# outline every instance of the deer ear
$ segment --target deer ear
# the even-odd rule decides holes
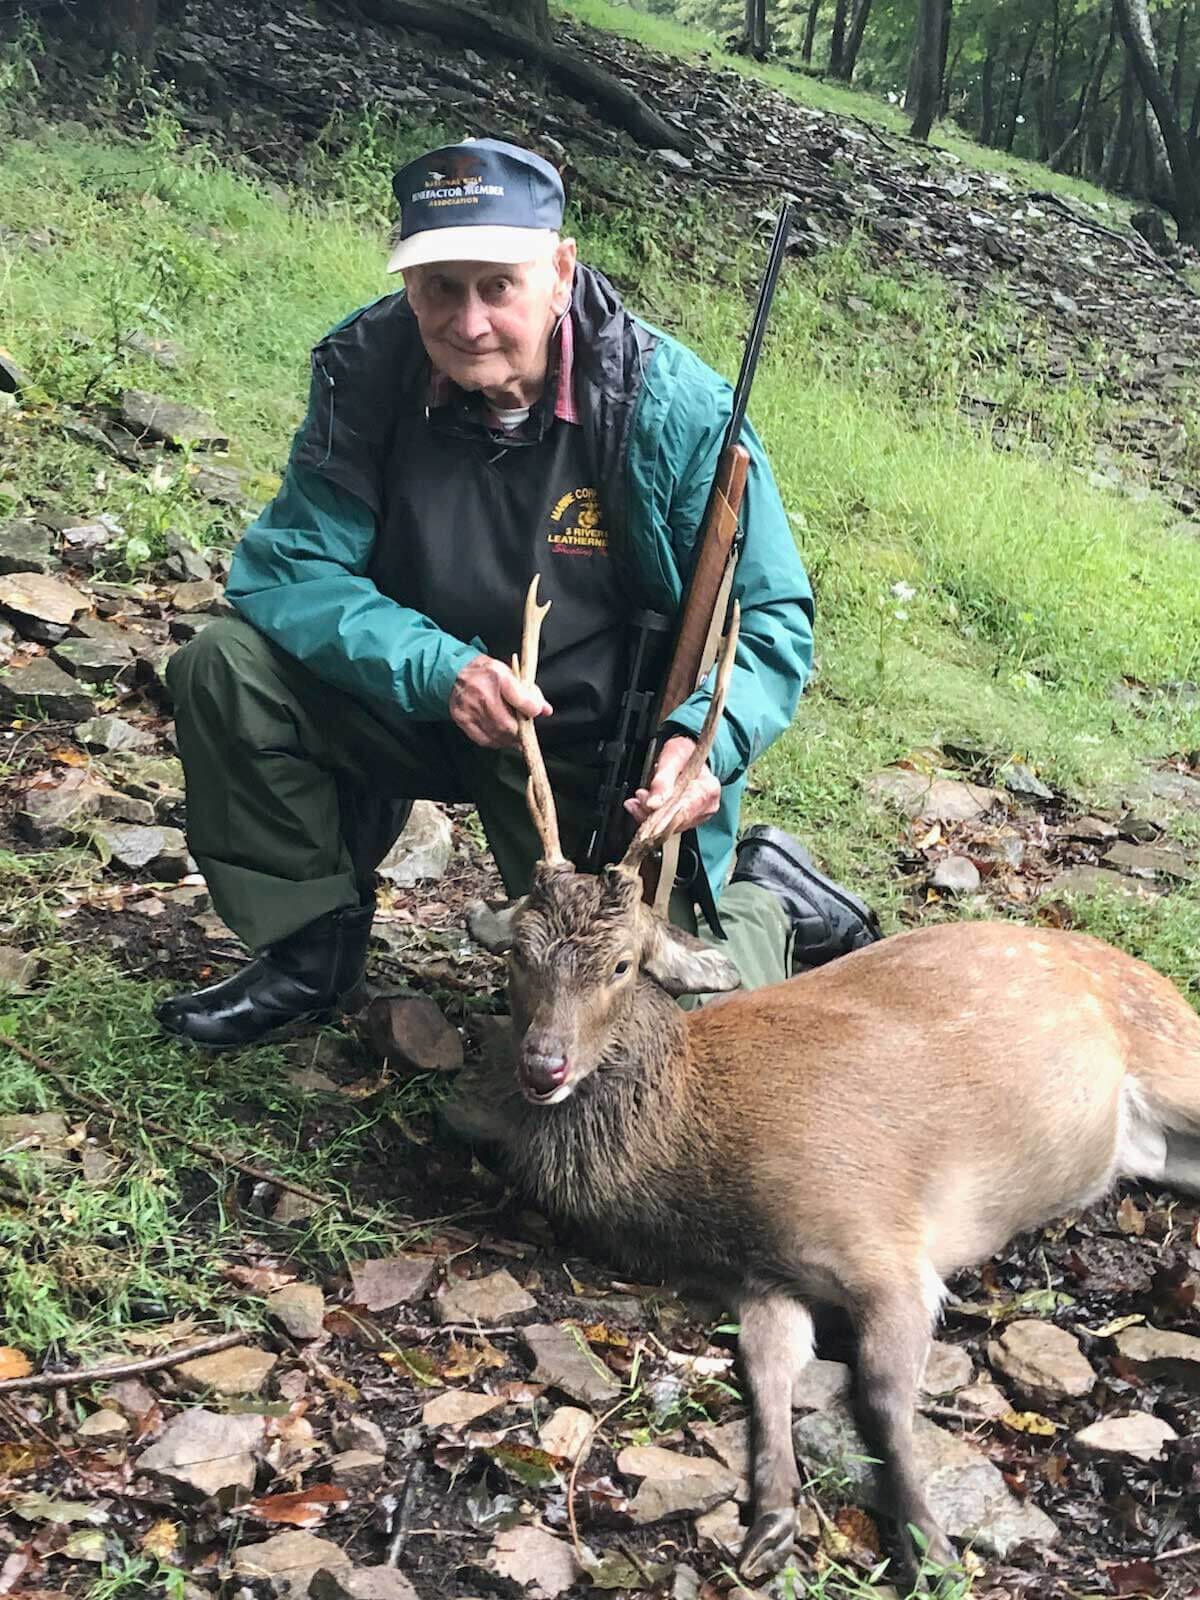
[[[641,969],[672,996],[730,991],[741,986],[740,974],[730,958],[694,936],[655,920],[643,951]]]
[[[523,897],[495,911],[483,901],[476,902],[469,908],[466,919],[468,932],[473,939],[491,953],[499,955],[507,953],[513,944],[515,922],[526,902],[527,897]]]

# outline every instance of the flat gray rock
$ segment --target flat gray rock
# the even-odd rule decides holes
[[[175,1369],[176,1377],[183,1387],[194,1393],[210,1392],[223,1397],[258,1396],[278,1359],[275,1355],[251,1346],[236,1346],[185,1362]]]
[[[440,880],[449,865],[453,849],[451,824],[442,810],[432,802],[417,799],[404,829],[376,871],[387,881],[396,887],[408,887],[423,881]]]
[[[253,1488],[256,1473],[255,1452],[263,1443],[265,1424],[263,1417],[248,1415],[220,1415],[200,1407],[183,1411],[169,1423],[161,1437],[137,1458],[137,1470],[150,1473],[190,1496],[216,1496],[225,1503]]]
[[[143,800],[120,793],[94,771],[79,767],[69,769],[62,778],[52,783],[30,785],[24,792],[21,811],[17,814],[17,825],[22,837],[41,848],[56,848],[86,830],[94,820],[139,824],[153,824],[153,807]]]
[[[940,1341],[935,1341],[931,1344],[929,1354],[919,1387],[924,1394],[931,1396],[941,1396],[950,1395],[970,1384],[974,1375],[974,1366],[969,1353],[964,1347]]]
[[[166,566],[171,575],[182,582],[211,582],[213,577],[212,569],[204,553],[182,534],[173,529],[166,536],[167,559]]]
[[[310,1600],[420,1600],[418,1592],[407,1577],[393,1567],[375,1566],[317,1570],[308,1589]]]
[[[981,883],[981,876],[971,859],[961,855],[950,855],[937,862],[929,881],[935,889],[957,896],[977,892]]]
[[[371,1000],[361,1025],[361,1038],[381,1061],[415,1071],[455,1071],[463,1066],[463,1046],[458,1030],[446,1019],[434,999],[422,994],[378,995]]]
[[[93,835],[111,860],[131,871],[142,872],[167,881],[176,881],[187,874],[188,854],[185,836],[179,829],[164,827],[111,823],[94,828]]]
[[[522,1288],[507,1270],[502,1269],[480,1278],[451,1280],[435,1302],[435,1313],[441,1323],[478,1323],[486,1325],[501,1323],[507,1319],[536,1309],[537,1301]]]
[[[211,608],[225,604],[223,586],[210,578],[179,583],[171,592],[170,603],[176,611],[186,613],[207,611]]]
[[[0,668],[0,717],[24,716],[40,720],[77,722],[90,716],[96,707],[92,690],[71,677],[45,655],[34,659],[24,666]]]
[[[843,1363],[815,1358],[807,1362],[796,1374],[793,1380],[792,1407],[798,1411],[822,1410],[850,1393],[852,1382],[851,1369]]]
[[[69,638],[52,647],[51,658],[74,678],[93,685],[124,682],[131,678],[134,667],[134,654],[128,645],[83,638]]]
[[[88,608],[88,598],[58,577],[46,573],[33,571],[19,571],[0,574],[0,605],[14,618],[18,631],[25,632],[29,621],[67,627],[78,613]]]
[[[354,1491],[370,1488],[380,1480],[386,1464],[384,1455],[369,1450],[354,1449],[341,1452],[333,1457],[330,1463],[331,1482]]]
[[[362,1450],[386,1456],[387,1444],[382,1428],[370,1418],[356,1415],[335,1424],[333,1428],[333,1441],[339,1451]]]
[[[197,449],[226,449],[230,439],[214,420],[196,409],[174,402],[156,394],[130,389],[123,393],[121,420],[135,435],[161,441],[179,448],[190,446]]]
[[[1147,1375],[1166,1377],[1179,1382],[1194,1390],[1200,1390],[1200,1337],[1145,1325],[1127,1328],[1115,1336],[1117,1353]]]
[[[400,1254],[395,1256],[361,1261],[351,1265],[351,1301],[371,1311],[384,1311],[401,1304],[415,1303],[425,1297],[436,1270],[436,1262],[432,1257]]]
[[[73,731],[76,739],[88,749],[99,751],[119,752],[126,751],[139,752],[152,750],[157,744],[156,736],[148,730],[139,728],[115,714],[92,718],[77,725]]]
[[[317,1285],[297,1282],[283,1286],[269,1295],[265,1303],[267,1312],[295,1338],[304,1341],[316,1339],[322,1334],[325,1311],[324,1295]]]
[[[901,769],[889,769],[869,779],[866,786],[869,794],[875,799],[891,803],[909,817],[945,822],[974,820],[1005,801],[1003,794],[998,790],[955,780],[936,778]]]
[[[617,1455],[617,1468],[623,1475],[641,1478],[642,1482],[630,1505],[630,1513],[636,1525],[646,1525],[677,1516],[706,1512],[732,1497],[738,1484],[738,1477],[727,1467],[709,1457],[687,1455],[657,1446],[627,1447]]]
[[[1146,1462],[1162,1458],[1164,1443],[1180,1438],[1171,1426],[1154,1415],[1144,1412],[1134,1412],[1126,1415],[1104,1418],[1076,1433],[1073,1438],[1076,1448],[1087,1454],[1122,1459],[1131,1459]]]
[[[1008,1323],[997,1340],[990,1341],[987,1348],[988,1360],[1013,1386],[1037,1406],[1064,1399],[1082,1397],[1090,1392],[1097,1377],[1075,1336],[1053,1324],[1030,1318]]]
[[[303,1600],[310,1595],[313,1581],[317,1573],[324,1570],[334,1574],[348,1570],[352,1564],[340,1547],[331,1541],[303,1531],[286,1531],[258,1544],[243,1545],[236,1551],[232,1569],[238,1577],[265,1580],[278,1600]]]
[[[1060,873],[1041,890],[1041,897],[1055,897],[1065,894],[1088,896],[1103,892],[1111,892],[1127,898],[1141,899],[1153,896],[1160,892],[1156,886],[1147,880],[1132,878],[1121,872],[1087,864],[1074,866]]]
[[[1139,877],[1151,878],[1166,877],[1182,881],[1193,881],[1197,875],[1196,867],[1181,851],[1153,845],[1122,842],[1114,845],[1103,857],[1104,866],[1124,871]]]
[[[521,1336],[536,1362],[532,1377],[533,1382],[543,1383],[590,1407],[611,1404],[621,1392],[621,1386],[610,1371],[566,1330],[552,1324],[539,1324],[522,1329]]]
[[[18,520],[0,526],[0,575],[24,572],[43,574],[54,572],[58,564],[54,536],[48,528],[30,521]]]
[[[931,1511],[950,1537],[971,1544],[983,1554],[1001,1557],[1022,1540],[1045,1546],[1057,1539],[1057,1527],[1037,1507],[1018,1501],[1010,1492],[999,1470],[966,1440],[919,1416],[914,1419],[913,1447],[917,1473],[927,1495]],[[837,1407],[826,1412],[814,1412],[794,1422],[793,1435],[798,1456],[812,1471],[832,1469],[839,1474],[840,1492],[874,1510],[885,1511],[887,1501],[877,1468],[868,1463],[870,1453],[846,1410]]]

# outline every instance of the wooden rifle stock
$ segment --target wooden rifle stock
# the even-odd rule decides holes
[[[750,461],[749,452],[739,442],[726,446],[719,459],[716,479],[696,557],[682,605],[680,625],[658,705],[656,725],[660,726],[695,691],[715,661],[727,611],[739,514]],[[659,858],[646,861],[641,868],[645,898],[664,917],[677,871],[679,840],[677,835],[666,840]]]

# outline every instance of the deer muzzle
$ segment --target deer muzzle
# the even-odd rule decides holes
[[[565,1097],[570,1091],[568,1083],[569,1058],[558,1041],[536,1035],[530,1032],[522,1042],[518,1061],[518,1079],[524,1097],[532,1103],[549,1104]]]

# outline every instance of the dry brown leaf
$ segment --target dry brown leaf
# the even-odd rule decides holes
[[[261,1265],[232,1264],[224,1268],[222,1275],[225,1279],[257,1295],[265,1295],[296,1280],[297,1274],[278,1268]]]
[[[631,1343],[629,1336],[620,1330],[612,1328],[603,1322],[588,1324],[569,1321],[564,1325],[577,1328],[582,1337],[589,1343],[620,1349],[628,1349]]]
[[[32,1372],[32,1365],[27,1356],[15,1348],[5,1346],[0,1348],[0,1379],[8,1379],[24,1377]]]
[[[1126,1195],[1121,1201],[1117,1211],[1117,1226],[1123,1234],[1134,1236],[1143,1236],[1146,1226],[1146,1217],[1130,1196]]]
[[[456,1338],[451,1340],[445,1360],[440,1366],[442,1376],[449,1379],[473,1377],[480,1370],[501,1368],[507,1365],[507,1359],[484,1335],[480,1335],[471,1346]]]
[[[302,1528],[310,1528],[320,1525],[331,1510],[342,1510],[349,1504],[350,1496],[344,1488],[330,1484],[315,1484],[307,1488],[292,1492],[263,1497],[251,1501],[247,1508],[250,1514],[264,1522],[285,1524]]]
[[[142,1536],[139,1541],[140,1548],[147,1553],[164,1562],[173,1556],[179,1544],[179,1524],[164,1518],[153,1523]]]

